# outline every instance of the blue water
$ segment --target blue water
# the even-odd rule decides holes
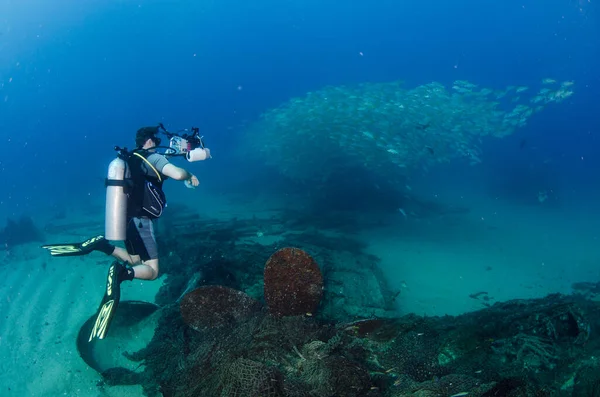
[[[101,194],[101,181],[114,145],[131,145],[135,129],[161,121],[176,129],[198,125],[221,161],[210,169],[213,174],[228,167],[227,155],[244,132],[243,124],[255,120],[260,113],[286,100],[323,86],[361,82],[404,80],[408,86],[437,81],[447,84],[461,78],[491,87],[533,84],[546,77],[576,81],[576,96],[533,119],[529,126],[503,142],[494,142],[485,155],[490,164],[518,162],[514,144],[524,137],[553,159],[558,172],[574,184],[595,189],[599,122],[598,109],[600,54],[600,9],[594,1],[496,1],[410,2],[386,1],[264,1],[175,2],[143,1],[130,2],[8,1],[0,2],[0,74],[2,101],[0,111],[0,140],[5,147],[0,170],[4,188],[0,191],[1,212],[7,215],[34,210],[40,203],[40,192],[54,191],[46,200],[83,200],[92,188]]]

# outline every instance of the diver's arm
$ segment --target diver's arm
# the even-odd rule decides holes
[[[182,168],[176,166],[171,163],[164,165],[162,173],[168,177],[176,180],[183,181],[191,179],[194,175]]]

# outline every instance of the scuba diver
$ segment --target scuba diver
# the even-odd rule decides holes
[[[192,128],[193,134],[180,135],[168,132],[161,123],[157,127],[143,127],[137,131],[135,140],[136,149],[132,151],[115,147],[118,154],[108,167],[106,200],[105,233],[91,238],[83,242],[62,244],[45,245],[41,247],[48,249],[52,256],[82,256],[97,251],[117,259],[109,268],[106,291],[98,312],[96,323],[90,337],[90,343],[94,338],[103,339],[120,297],[120,286],[121,281],[134,279],[155,280],[159,273],[159,261],[153,221],[160,217],[166,205],[166,199],[162,187],[165,180],[169,178],[184,182],[188,188],[199,186],[199,180],[194,174],[171,163],[167,157],[184,156],[191,162],[211,158],[210,150],[205,147],[197,128]],[[169,137],[170,147],[161,147],[160,130]],[[110,241],[124,241],[125,248],[113,245]],[[157,148],[165,148],[164,154],[158,153]]]

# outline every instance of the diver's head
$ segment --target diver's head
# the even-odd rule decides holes
[[[136,147],[143,149],[151,149],[155,147],[160,145],[161,139],[157,136],[159,131],[159,127],[142,127],[137,131],[136,136]]]

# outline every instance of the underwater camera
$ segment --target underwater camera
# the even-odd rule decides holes
[[[182,130],[177,133],[172,133],[166,130],[161,122],[159,125],[163,132],[169,139],[169,148],[167,148],[164,154],[172,156],[185,156],[189,162],[201,161],[207,159],[209,156],[209,152],[205,148],[203,140],[203,136],[200,136],[199,129],[198,127],[193,127],[188,130]]]

